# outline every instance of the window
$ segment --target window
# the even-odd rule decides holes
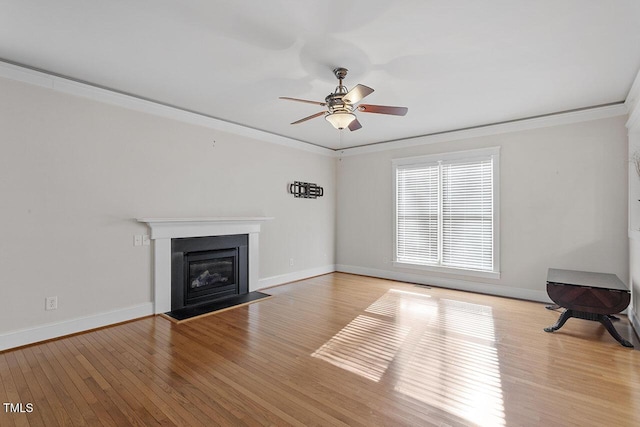
[[[397,265],[406,265],[453,272],[457,274],[468,274],[495,277],[499,274],[498,227],[498,190],[499,148],[485,149],[393,160],[395,192],[395,249],[394,260]]]

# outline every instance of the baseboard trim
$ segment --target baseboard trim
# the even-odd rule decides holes
[[[305,279],[337,271],[347,273],[420,284],[478,293],[542,302],[546,303],[551,301],[544,291],[536,291],[462,280],[384,270],[356,266],[340,265],[330,265],[259,279],[257,290]],[[0,352],[14,348],[106,326],[147,316],[154,314],[153,303],[149,302],[119,310],[94,315],[7,333],[0,335]],[[640,322],[630,309],[629,318],[636,333],[640,335]]]
[[[318,267],[280,275],[259,279],[258,283],[258,287],[256,290],[264,289],[270,287],[292,282],[309,278],[334,272],[336,271],[336,265],[328,265],[326,266]]]
[[[0,352],[19,347],[65,336],[147,316],[154,314],[153,302],[147,303],[123,309],[65,321],[14,331],[0,335]],[[334,264],[260,279],[256,290],[330,273],[337,271]]]
[[[122,309],[80,318],[73,319],[26,329],[15,331],[0,335],[0,351],[2,351],[35,343],[111,325],[122,322],[151,315],[153,315],[153,303],[150,302]]]
[[[336,271],[341,272],[368,276],[411,283],[415,283],[471,292],[518,299],[548,303],[552,302],[549,298],[545,291],[538,291],[511,287],[504,285],[496,285],[465,280],[444,278],[435,276],[384,270],[340,264],[336,266]]]

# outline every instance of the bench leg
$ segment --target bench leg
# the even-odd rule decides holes
[[[635,347],[631,343],[622,337],[617,331],[611,322],[608,316],[602,314],[598,320],[600,321],[611,335],[615,339],[622,345],[625,347],[631,348]]]
[[[558,320],[553,326],[545,328],[544,329],[545,332],[553,332],[561,328],[566,322],[569,318],[573,317],[573,311],[571,310],[566,310],[565,312],[561,314],[560,318]]]

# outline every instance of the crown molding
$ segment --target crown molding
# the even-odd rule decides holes
[[[626,126],[631,130],[640,130],[640,71],[637,76],[625,102],[511,121],[458,130],[449,131],[368,145],[334,150],[283,136],[252,128],[150,100],[81,82],[53,74],[0,60],[0,77],[21,82],[80,97],[132,110],[242,136],[330,157],[338,157],[385,151],[423,145],[555,126],[626,115],[630,111]]]
[[[341,149],[340,152],[341,156],[346,156],[385,151],[430,144],[487,136],[541,128],[557,126],[601,119],[626,115],[628,110],[623,102],[612,104],[540,116],[458,130],[449,131],[404,139],[363,146]]]
[[[296,149],[332,157],[336,156],[334,150],[237,124],[202,114],[182,109],[150,100],[81,82],[4,61],[0,61],[0,77],[42,87],[59,92],[85,98],[112,105],[165,118],[205,127]]]

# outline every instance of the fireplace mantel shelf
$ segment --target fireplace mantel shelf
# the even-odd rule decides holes
[[[247,234],[248,238],[249,261],[248,272],[249,291],[255,291],[258,284],[259,248],[258,234],[259,235],[262,222],[275,219],[271,217],[192,217],[188,218],[138,218],[137,222],[146,223],[151,230],[151,238],[154,242],[154,307],[155,313],[162,313],[171,310],[171,239],[195,237]]]
[[[138,218],[137,221],[147,223],[177,223],[194,222],[201,223],[210,222],[214,223],[227,222],[261,222],[274,219],[273,217],[186,217],[184,218]]]
[[[272,217],[187,217],[183,218],[137,218],[138,222],[146,223],[151,228],[151,239],[191,237],[234,234],[244,234],[254,232],[259,232],[261,223],[275,218]]]

